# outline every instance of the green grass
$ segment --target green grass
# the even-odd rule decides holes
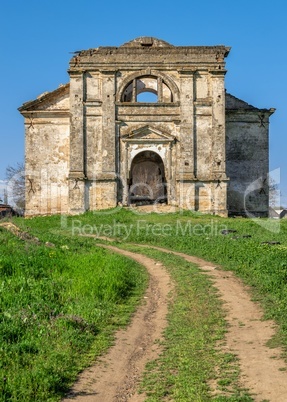
[[[111,342],[113,330],[126,324],[145,287],[146,281],[146,274],[139,265],[123,257],[112,254],[105,250],[93,247],[89,239],[65,239],[65,244],[55,243],[55,247],[49,248],[22,241],[0,228],[0,298],[1,314],[0,337],[0,401],[56,401],[67,391],[81,369],[91,363],[95,357],[104,351]]]
[[[280,221],[280,231],[277,231],[279,222],[272,221],[274,226],[270,228],[270,221],[262,219],[254,220],[239,218],[222,218],[214,216],[205,216],[198,213],[184,212],[169,214],[139,214],[123,209],[84,214],[80,216],[63,219],[57,216],[24,220],[19,218],[13,219],[15,223],[44,242],[48,241],[55,244],[58,253],[70,253],[70,258],[73,262],[65,272],[80,272],[74,267],[79,253],[78,264],[83,258],[85,269],[89,264],[89,257],[95,254],[94,246],[97,241],[90,238],[79,237],[80,234],[92,234],[115,238],[120,246],[131,243],[156,245],[198,256],[221,265],[225,269],[232,270],[252,288],[253,298],[261,303],[265,312],[265,317],[274,319],[278,325],[278,334],[272,341],[272,346],[281,345],[287,350],[287,221]],[[187,266],[181,271],[173,257],[156,256],[168,265],[169,259],[174,266],[169,268],[176,279],[178,297],[175,302],[169,319],[170,325],[166,333],[165,352],[158,361],[151,363],[152,376],[146,376],[144,387],[150,392],[149,401],[164,400],[164,392],[176,400],[188,400],[184,393],[194,392],[194,401],[211,400],[208,388],[208,378],[216,378],[223,394],[212,400],[220,401],[247,401],[251,399],[237,386],[237,363],[232,355],[219,354],[214,346],[217,336],[224,334],[223,319],[218,311],[212,320],[212,309],[204,312],[200,304],[216,304],[214,291]],[[196,357],[199,350],[201,359],[192,365],[194,377],[189,384],[190,368],[186,362]],[[63,313],[67,317],[80,316],[89,324],[93,321],[76,310]],[[121,321],[117,313],[106,314],[111,321]],[[195,348],[192,352],[185,346],[186,351],[180,351],[180,345],[189,345],[191,342]],[[226,235],[221,234],[221,229],[235,229],[237,232]],[[55,251],[38,245],[38,252],[44,249],[46,254]],[[276,241],[282,244],[271,245],[261,244],[267,241]],[[103,251],[96,253],[104,253],[106,264],[112,257]],[[190,274],[195,279],[196,287],[188,279]],[[172,368],[171,364],[178,360],[180,367]],[[80,293],[85,290],[87,284],[83,281]],[[203,347],[207,343],[207,354],[202,354]],[[100,340],[102,331],[93,336]],[[93,350],[93,341],[86,349]],[[194,316],[188,311],[200,311]],[[200,389],[195,387],[196,383],[201,381]],[[63,320],[59,318],[55,321],[59,325]],[[54,297],[51,289],[49,300]],[[173,374],[179,372],[176,381]],[[73,294],[78,292],[71,286]],[[17,241],[11,236],[10,242]],[[202,295],[196,294],[201,288]],[[8,275],[11,270],[8,265],[7,269]],[[108,326],[103,319],[103,327]],[[57,253],[54,260],[59,261]],[[100,301],[106,307],[105,300]],[[98,297],[105,298],[105,293]],[[212,368],[216,366],[216,374]],[[64,250],[68,244],[69,250]],[[83,304],[88,303],[88,298]],[[174,321],[171,314],[175,315]]]
[[[265,228],[270,221],[263,219],[253,220],[242,218],[221,218],[214,216],[207,216],[186,212],[162,215],[158,214],[136,214],[130,211],[123,209],[119,211],[107,211],[103,213],[87,213],[79,217],[68,217],[66,227],[61,227],[60,217],[55,216],[50,218],[36,218],[29,220],[16,220],[25,228],[46,241],[65,241],[61,237],[63,233],[69,235],[81,233],[86,234],[92,233],[110,237],[115,237],[120,241],[152,244],[158,245],[201,257],[213,262],[220,264],[223,268],[232,270],[246,282],[254,288],[256,295],[264,304],[267,317],[276,319],[280,324],[284,335],[287,331],[287,323],[285,319],[287,311],[287,221],[281,221],[280,231],[276,233]],[[223,235],[219,232],[224,228],[234,229],[238,232],[233,234]],[[262,245],[266,241],[279,241],[281,245]],[[273,225],[279,225],[279,221],[273,221]],[[287,334],[284,341],[287,346]],[[243,238],[244,234],[252,237]]]

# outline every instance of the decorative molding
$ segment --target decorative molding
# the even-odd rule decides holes
[[[121,136],[121,140],[124,142],[137,143],[137,142],[142,143],[150,142],[151,143],[170,143],[174,141],[175,140],[175,136],[173,136],[167,133],[163,133],[163,132],[148,125],[147,125],[132,131],[128,134]]]

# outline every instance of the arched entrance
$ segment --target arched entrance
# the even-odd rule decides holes
[[[160,202],[167,202],[167,196],[164,164],[160,156],[156,153],[152,151],[143,151],[135,156],[132,162],[130,175],[129,200],[129,204],[133,203],[142,204],[150,204]]]

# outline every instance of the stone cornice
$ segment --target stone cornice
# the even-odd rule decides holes
[[[50,109],[46,110],[21,110],[21,114],[26,118],[28,118],[32,116],[34,117],[38,116],[37,117],[41,115],[46,117],[47,116],[54,115],[58,117],[69,117],[70,115],[70,110],[68,109],[57,110],[55,109]]]
[[[190,54],[195,55],[215,55],[218,60],[227,57],[230,51],[231,47],[227,47],[223,45],[218,45],[214,46],[167,46],[169,47],[159,46],[154,47],[152,46],[137,46],[127,47],[123,46],[117,47],[112,46],[106,47],[102,47],[80,51],[71,59],[71,63],[75,63],[77,59],[103,56],[107,58],[114,55],[121,54],[143,54],[141,53],[150,54],[179,54],[186,55]]]
[[[115,102],[116,106],[125,107],[138,107],[136,108],[143,107],[157,107],[155,108],[164,107],[171,107],[175,108],[180,106],[180,102],[168,102],[164,103],[154,102],[150,103],[140,102]]]
[[[225,59],[231,48],[222,45],[216,46],[140,46],[104,47],[80,51],[71,59],[69,72],[71,75],[74,71],[78,73],[83,72],[86,70],[95,69],[106,71],[106,66],[109,66],[109,70],[117,71],[128,66],[131,69],[142,69],[143,67],[156,68],[159,66],[166,66],[171,69],[191,71],[197,66],[200,70],[202,67],[217,70],[224,70]]]
[[[266,116],[270,116],[277,110],[274,108],[267,109],[263,109],[253,108],[254,109],[247,108],[236,108],[232,109],[226,109],[226,114],[237,115],[244,114],[244,115],[248,114],[253,115],[257,115],[260,113],[268,115]]]
[[[227,71],[227,70],[223,68],[224,69],[217,68],[215,69],[211,69],[209,70],[210,74],[212,74],[214,76],[222,76],[223,79],[225,75],[226,75]]]
[[[176,181],[180,181],[185,182],[185,181],[189,182],[200,183],[210,183],[227,182],[231,179],[224,174],[223,177],[216,177],[214,173],[212,176],[213,177],[197,177],[189,173],[182,173],[177,176]]]

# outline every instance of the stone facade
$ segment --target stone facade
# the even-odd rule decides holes
[[[77,52],[71,60],[69,70],[70,82],[23,105],[19,110],[25,118],[26,144],[26,215],[62,213],[77,214],[89,210],[99,210],[132,203],[162,202],[188,209],[221,215],[234,214],[245,214],[246,208],[251,214],[264,215],[268,214],[268,187],[266,179],[268,172],[268,140],[269,118],[275,109],[258,109],[226,93],[224,83],[225,71],[225,58],[231,49],[224,46],[198,47],[177,47],[156,38],[140,37],[119,47],[103,47]]]

